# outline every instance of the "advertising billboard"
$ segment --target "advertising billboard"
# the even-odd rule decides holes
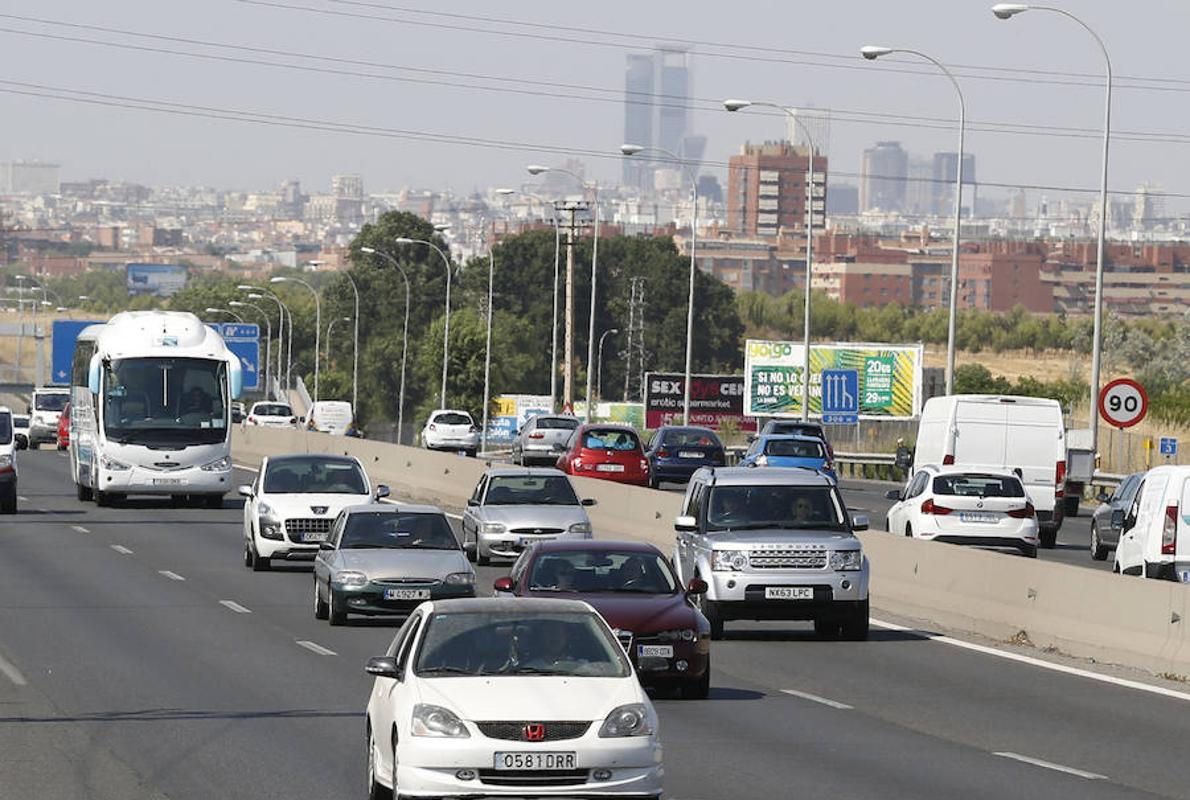
[[[549,412],[551,401],[549,396],[527,395],[499,395],[492,399],[489,414],[487,437],[489,444],[511,443],[515,437],[516,433],[530,417]]]
[[[744,417],[745,381],[743,375],[691,375],[691,410],[689,424],[720,430],[722,422],[729,421],[739,430],[752,432],[756,430],[756,420]],[[682,417],[684,407],[685,381],[684,373],[646,373],[645,427],[651,430],[674,423]]]
[[[129,295],[151,294],[160,297],[170,297],[185,287],[187,280],[187,268],[182,265],[142,263],[127,263],[126,268],[126,284]]]
[[[822,376],[825,369],[831,374],[855,372],[858,378],[857,393],[858,419],[909,418],[919,416],[922,398],[923,346],[856,343],[812,345],[810,349],[810,416],[822,416]],[[795,417],[801,414],[803,357],[803,344],[785,341],[748,340],[745,347],[744,412],[746,416]]]

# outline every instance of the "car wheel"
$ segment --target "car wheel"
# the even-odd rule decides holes
[[[1024,556],[1028,558],[1037,559],[1037,546],[1024,546],[1021,551]]]
[[[841,633],[843,638],[849,641],[864,641],[868,639],[870,623],[869,618],[869,601],[865,598],[850,616],[843,620],[841,627]]]
[[[474,564],[477,560],[478,542],[472,544],[467,541],[465,533],[464,535],[464,544],[463,548],[469,562]]]
[[[205,507],[209,509],[222,509],[224,497],[222,494],[210,494],[205,496],[204,501]]]
[[[835,618],[830,617],[826,618],[815,618],[813,622],[816,637],[823,639],[834,639],[839,636],[840,628],[840,622]]]
[[[911,525],[906,523],[905,532],[905,536],[912,539],[913,534]]]
[[[1106,546],[1102,545],[1097,525],[1093,524],[1091,531],[1091,540],[1090,549],[1093,560],[1102,561],[1106,560],[1109,550]]]
[[[648,487],[652,489],[658,489],[660,481],[658,479],[654,474],[650,473],[648,480]]]
[[[256,572],[262,572],[271,570],[271,558],[262,556],[256,550],[252,545],[252,569]]]
[[[244,568],[252,568],[254,559],[251,544],[247,541],[245,541],[243,559]]]
[[[98,507],[107,507],[112,505],[112,497],[109,493],[99,490],[94,490],[94,499]]]
[[[324,620],[328,619],[329,613],[329,608],[327,602],[323,601],[319,595],[318,588],[318,582],[316,578],[313,582],[313,596],[314,617],[318,620]]]
[[[475,549],[475,563],[479,566],[489,566],[491,563],[490,555],[484,555],[481,549],[480,544],[477,537]]]
[[[1043,529],[1039,531],[1039,542],[1041,548],[1048,549],[1052,549],[1056,546],[1057,529]]]
[[[2,498],[0,498],[0,513],[8,515],[17,514],[17,497],[16,488],[10,490],[5,492]]]
[[[705,593],[697,595],[699,608],[710,624],[712,641],[722,640],[725,630],[725,625],[723,620],[719,614],[714,602],[707,599]]]
[[[377,763],[375,737],[369,724],[368,731],[367,783],[369,800],[390,800],[395,795],[393,791],[383,786],[378,779],[379,768]]]
[[[710,665],[708,661],[707,668],[702,677],[687,681],[680,686],[680,693],[683,699],[707,699],[710,689]]]
[[[81,484],[76,484],[76,496],[79,501],[88,501],[92,499],[92,491],[90,487],[86,487]]]
[[[333,626],[340,626],[345,624],[347,620],[347,614],[345,610],[341,609],[328,582],[327,588],[328,602],[328,614],[329,624]]]

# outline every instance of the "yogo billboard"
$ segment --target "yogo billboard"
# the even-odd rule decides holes
[[[923,346],[852,343],[814,345],[810,347],[809,414],[820,417],[822,410],[822,370],[854,370],[858,377],[858,417],[866,419],[915,417],[919,415],[922,398]],[[802,344],[788,341],[748,340],[745,347],[744,412],[747,416],[788,417],[801,415],[804,349]]]
[[[743,376],[729,375],[691,375],[690,418],[685,424],[707,427],[718,431],[725,421],[744,431],[756,431],[756,421],[744,417],[745,380]],[[685,375],[676,373],[646,373],[645,428],[653,429],[674,423],[683,416],[685,396]]]

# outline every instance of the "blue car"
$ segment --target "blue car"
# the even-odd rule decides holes
[[[838,483],[829,451],[823,440],[817,437],[796,435],[763,435],[754,440],[741,462],[739,466],[770,467],[804,467],[817,470],[830,479],[834,483]]]
[[[709,466],[722,466],[726,463],[724,447],[714,432],[708,428],[683,426],[663,426],[655,432],[649,443],[646,455],[650,465],[649,485],[655,489],[661,481],[687,482],[697,469]]]

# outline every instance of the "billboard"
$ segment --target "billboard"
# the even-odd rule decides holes
[[[185,287],[187,280],[187,268],[182,265],[139,263],[127,263],[126,268],[126,282],[128,293],[132,295],[152,294],[161,297],[170,297]]]
[[[612,402],[598,401],[595,406],[595,417],[594,422],[620,424],[628,425],[638,430],[644,430],[645,416],[643,403],[625,402]],[[574,416],[586,422],[586,405],[584,401],[574,401]]]
[[[822,416],[822,370],[855,371],[858,375],[858,415],[860,419],[909,418],[919,416],[922,398],[923,346],[855,343],[812,345],[810,349],[810,415]],[[747,416],[786,417],[800,416],[802,395],[803,344],[785,341],[747,340],[745,349],[744,412]]]
[[[739,431],[756,431],[756,420],[744,417],[745,381],[743,375],[691,375],[691,410],[689,424],[719,430],[722,423],[731,419]],[[646,373],[645,427],[652,430],[670,424],[681,418],[684,409],[685,379],[684,373]]]
[[[549,413],[551,401],[549,396],[526,395],[499,395],[492,399],[489,414],[487,437],[488,443],[511,443],[519,430],[528,418],[541,414]]]

